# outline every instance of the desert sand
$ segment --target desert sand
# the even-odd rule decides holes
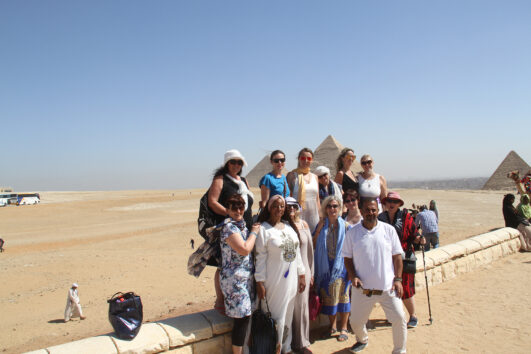
[[[198,279],[186,273],[187,260],[192,251],[189,244],[192,237],[197,247],[202,241],[196,230],[198,202],[204,190],[173,191],[53,192],[42,192],[42,204],[30,206],[10,206],[0,209],[0,236],[6,241],[5,252],[0,254],[0,352],[15,353],[37,349],[113,331],[107,319],[107,300],[117,291],[133,291],[141,295],[144,306],[144,322],[212,308],[214,300],[213,271],[209,266]],[[411,331],[407,345],[410,352],[448,353],[453,352],[527,352],[531,346],[531,338],[528,326],[531,310],[528,299],[531,294],[531,285],[527,280],[531,267],[531,253],[507,257],[486,267],[430,289],[434,324],[425,327],[428,318],[425,291],[417,294],[418,310],[421,326]],[[469,191],[399,190],[407,204],[427,204],[431,198],[437,200],[440,214],[440,244],[447,244],[503,226],[501,207],[503,192]],[[72,282],[78,282],[81,302],[87,319],[62,323],[67,293]],[[391,329],[378,326],[370,335],[370,344],[366,353],[389,352],[391,348]],[[352,337],[345,345],[332,339],[314,342],[312,349],[317,353],[339,352],[355,342]],[[384,318],[382,313],[375,311],[370,319]]]

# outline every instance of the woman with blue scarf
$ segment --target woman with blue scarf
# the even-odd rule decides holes
[[[338,341],[346,341],[348,338],[347,324],[350,311],[350,300],[349,296],[351,283],[348,279],[347,273],[341,253],[345,237],[346,223],[340,216],[342,209],[342,199],[333,194],[324,199],[321,205],[323,214],[326,217],[320,221],[313,235],[313,239],[315,247],[315,260],[314,264],[315,278],[314,284],[318,288],[318,292],[322,303],[321,313],[329,316],[330,326],[327,336],[331,336],[339,331]],[[339,321],[337,321],[337,313],[339,313]]]

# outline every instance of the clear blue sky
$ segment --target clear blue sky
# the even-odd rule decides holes
[[[352,147],[358,156],[369,152],[375,160],[375,170],[391,180],[489,176],[511,149],[531,163],[531,1],[522,1],[162,1],[1,1],[0,6],[0,119],[2,135],[0,186],[10,186],[18,190],[172,189],[208,186],[213,169],[221,164],[225,149],[238,148],[250,163],[244,174],[269,151],[279,148],[286,152],[293,168],[297,151],[304,146],[315,149],[329,133],[344,145]]]

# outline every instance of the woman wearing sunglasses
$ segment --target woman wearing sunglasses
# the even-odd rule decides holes
[[[292,327],[292,349],[300,353],[306,354],[313,353],[308,348],[310,345],[310,329],[309,306],[309,293],[310,289],[313,285],[313,273],[314,253],[311,232],[306,222],[300,219],[300,207],[296,200],[291,197],[286,197],[286,211],[283,216],[282,219],[287,221],[291,219],[299,231],[300,241],[300,249],[302,261],[306,270],[305,275],[305,291],[296,295],[294,307]]]
[[[359,190],[359,194],[361,198],[369,197],[374,198],[378,198],[378,202],[379,212],[382,213],[382,208],[381,201],[386,197],[387,193],[387,184],[385,178],[381,175],[377,174],[373,171],[374,161],[370,155],[367,154],[362,156],[361,163],[363,171],[358,174]]]
[[[297,200],[302,209],[301,218],[308,223],[310,230],[314,230],[319,220],[319,215],[320,203],[318,197],[319,193],[317,176],[310,171],[310,167],[313,159],[313,152],[308,148],[303,148],[298,155],[298,164],[297,168],[288,173],[287,178],[288,184],[291,191],[291,196]]]
[[[282,195],[284,198],[290,195],[290,191],[287,182],[286,177],[281,173],[285,165],[285,154],[280,150],[274,150],[270,156],[270,160],[273,170],[262,177],[259,183],[261,194],[260,208],[264,208],[270,197],[274,195]]]
[[[305,288],[305,268],[301,258],[299,232],[292,220],[288,217],[287,222],[283,222],[282,217],[285,211],[285,199],[278,194],[270,198],[266,206],[260,214],[258,220],[261,224],[255,247],[256,255],[256,265],[255,276],[258,298],[267,300],[261,302],[262,309],[267,311],[268,307],[277,326],[278,342],[277,352],[287,353],[291,351],[291,341],[292,337],[291,328],[295,298],[297,293],[302,293]]]
[[[225,206],[229,197],[235,194],[239,194],[244,201],[245,209],[243,218],[246,223],[247,228],[251,228],[252,224],[252,212],[253,196],[244,177],[241,177],[242,168],[246,165],[245,159],[238,150],[230,150],[224,153],[224,164],[214,172],[214,177],[208,192],[208,206],[215,214],[215,225],[222,223],[228,214],[228,210]],[[219,275],[220,269],[218,268],[214,278],[216,293],[216,302],[214,306],[219,312],[223,313],[224,306],[223,295],[219,283]],[[208,265],[221,266],[216,262],[209,262]]]
[[[224,296],[225,315],[234,319],[232,334],[232,353],[242,353],[243,346],[246,335],[247,327],[251,313],[252,301],[254,294],[253,280],[254,270],[253,258],[251,254],[255,244],[257,234],[261,228],[259,223],[254,224],[250,233],[249,233],[244,220],[245,202],[239,194],[234,194],[227,199],[225,204],[230,220],[222,227],[220,243],[222,258],[222,265],[220,275],[221,288]]]
[[[343,191],[349,190],[353,190],[358,191],[359,186],[357,178],[351,170],[351,167],[356,158],[356,156],[351,148],[345,147],[340,153],[336,161],[336,165],[337,171],[334,181],[341,186]]]
[[[350,310],[350,289],[351,283],[348,279],[348,275],[344,263],[342,255],[342,248],[344,243],[346,227],[346,223],[340,216],[342,208],[342,200],[338,197],[333,195],[326,198],[322,204],[322,212],[325,218],[320,221],[314,233],[313,238],[315,249],[315,284],[319,290],[319,295],[322,302],[321,313],[329,316],[330,326],[327,337],[334,335],[339,331],[338,341],[346,341],[348,337],[347,323]],[[339,321],[337,321],[337,315],[339,312]]]

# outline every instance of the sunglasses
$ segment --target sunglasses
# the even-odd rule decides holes
[[[299,157],[299,160],[304,161],[312,161],[313,158],[312,157],[308,157],[303,156]]]
[[[401,202],[399,200],[387,199],[387,200],[388,203],[397,204]]]
[[[328,203],[327,208],[331,209],[335,209],[339,208],[339,205],[337,204],[329,204]]]
[[[242,160],[238,160],[232,159],[233,160],[229,160],[228,163],[231,164],[235,165],[236,164],[242,166],[244,165],[242,164],[244,164]]]
[[[242,211],[245,209],[245,205],[242,203],[234,203],[236,204],[232,204],[228,207],[230,207],[230,210],[235,211],[241,210]]]
[[[366,160],[368,161],[363,161],[362,160],[361,165],[365,165],[372,164],[373,161],[371,160]]]
[[[349,203],[354,202],[357,200],[355,199],[346,199],[345,198],[344,203]]]
[[[283,163],[285,162],[285,158],[276,158],[271,160],[275,163]]]
[[[287,208],[291,208],[297,210],[299,209],[299,206],[296,204],[287,204]]]

